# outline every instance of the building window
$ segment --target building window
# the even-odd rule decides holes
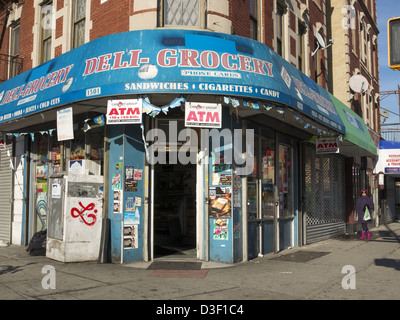
[[[355,54],[357,52],[356,43],[357,43],[356,41],[357,29],[358,24],[357,23],[357,16],[358,15],[354,14],[354,28],[351,29],[351,44],[352,50]]]
[[[276,40],[277,44],[276,51],[280,56],[284,57],[284,19],[283,19],[286,9],[278,3],[277,6],[277,10],[276,19],[277,17],[276,24]]]
[[[162,0],[163,8],[163,26],[174,26],[178,25],[183,26],[200,26],[200,0]]]
[[[259,0],[250,0],[250,38],[256,40],[258,40],[258,6],[257,1]]]
[[[75,2],[74,0],[73,15],[73,33],[72,49],[76,48],[85,43],[85,34],[86,12],[86,0],[76,0]]]
[[[314,72],[315,72],[314,76],[314,80],[317,84],[321,84],[320,76],[321,74],[321,49],[317,49],[316,53],[314,56],[315,65],[315,69]],[[316,39],[314,43],[315,47],[316,49],[318,45],[317,40]]]
[[[306,28],[304,24],[300,21],[299,20],[298,27],[298,69],[305,73],[305,58],[304,60],[305,54],[305,49],[304,40],[306,32]]]
[[[41,27],[41,64],[51,59],[52,36],[53,24],[52,25],[53,13],[53,1],[48,1],[41,6],[41,22],[42,20]]]
[[[20,26],[19,24],[17,25],[11,29],[10,50],[10,65],[9,78],[11,78],[19,74],[19,65],[20,67],[19,58],[19,48],[20,30]]]

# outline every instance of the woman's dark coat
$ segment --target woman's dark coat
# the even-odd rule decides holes
[[[364,209],[366,205],[369,207],[369,211],[372,218],[372,211],[374,210],[374,206],[373,202],[371,198],[367,196],[362,196],[358,198],[356,204],[356,211],[358,215],[358,222],[359,224],[363,223],[363,220],[365,209]],[[372,223],[372,220],[368,220],[367,223]]]

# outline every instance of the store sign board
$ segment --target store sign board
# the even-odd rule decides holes
[[[142,99],[125,99],[123,100],[109,100],[107,107],[107,124],[142,124],[142,111],[143,103]]]
[[[316,153],[319,154],[338,153],[339,153],[339,143],[337,138],[323,138],[321,139],[317,139],[316,142]]]
[[[166,93],[183,95],[199,94],[233,96],[238,98],[270,101],[290,106],[333,129],[344,133],[343,123],[334,106],[327,91],[314,82],[264,44],[253,40],[227,34],[204,31],[158,29],[125,32],[98,38],[11,79],[0,84],[0,124],[18,118],[78,101],[110,96]]]
[[[381,171],[388,174],[399,174],[400,162],[400,149],[379,149],[378,158],[377,164],[376,164],[375,168],[375,172],[379,172]]]
[[[222,120],[222,104],[205,103],[191,102],[187,102],[185,105],[185,126],[188,127],[216,128],[221,128]]]

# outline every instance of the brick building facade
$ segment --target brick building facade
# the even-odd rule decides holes
[[[34,87],[42,80],[41,88],[50,91],[63,82],[63,94],[54,95],[54,110],[44,110],[15,121],[2,121],[32,109],[18,110],[0,119],[0,131],[23,132],[28,124],[30,130],[36,130],[27,146],[35,156],[35,169],[41,160],[56,159],[42,153],[59,155],[65,151],[65,162],[42,166],[58,170],[71,161],[75,142],[60,142],[41,134],[36,140],[34,135],[54,127],[55,109],[69,104],[74,108],[74,121],[82,123],[106,111],[107,97],[141,97],[148,92],[158,106],[168,105],[175,98],[191,100],[193,96],[205,102],[224,101],[222,114],[227,128],[232,129],[237,125],[243,130],[248,126],[255,129],[260,148],[256,152],[257,170],[243,181],[243,188],[234,186],[235,204],[224,228],[209,216],[205,203],[209,203],[208,190],[215,191],[218,175],[202,180],[208,169],[201,162],[197,162],[197,183],[205,188],[197,188],[196,200],[197,206],[185,220],[189,227],[197,228],[196,242],[197,258],[234,262],[343,233],[350,214],[345,215],[344,175],[356,163],[370,163],[375,151],[345,140],[346,152],[342,154],[316,155],[315,138],[345,135],[345,124],[337,109],[344,103],[354,119],[356,112],[375,133],[379,132],[376,118],[379,114],[379,76],[377,72],[376,21],[375,1],[365,1],[303,0],[143,0],[27,0],[23,2],[1,1],[0,10],[4,29],[0,52],[12,60],[18,58],[22,60],[22,68],[14,72],[9,62],[8,71],[10,87],[16,74],[26,73],[26,84],[4,89],[8,97],[1,104],[15,103],[15,109],[19,108],[18,99],[34,92],[21,88]],[[131,229],[138,238],[131,241],[120,234],[114,240],[115,261],[153,259],[155,247],[152,242],[157,228],[153,228],[153,206],[158,204],[148,196],[158,188],[151,175],[152,170],[163,175],[146,162],[142,148],[123,140],[121,150],[120,130],[132,140],[143,139],[138,126],[95,128],[112,151],[102,161],[106,199],[106,211],[113,224],[114,235],[122,230],[120,217],[113,207],[113,189],[108,185],[122,169],[121,158],[137,162],[127,165],[143,170],[143,180],[134,187],[130,186],[122,198],[132,204],[133,192],[141,208],[139,226]],[[353,5],[363,29],[355,32],[354,41],[350,30],[338,26],[346,16],[341,8]],[[366,95],[355,95],[346,86],[351,76],[359,73],[369,79],[370,86]],[[87,158],[104,151],[91,130],[82,134]],[[160,51],[152,65],[129,74],[126,67],[139,67],[139,56],[143,50],[148,55],[142,59],[149,64],[152,44]],[[40,193],[47,193],[47,182],[36,174],[30,192],[33,200]],[[164,123],[145,115],[143,121],[144,131]],[[160,91],[137,91],[136,80],[142,89],[151,87],[146,77],[166,82],[153,83]],[[226,245],[212,232],[221,228],[230,232]],[[264,109],[255,106],[250,111],[248,100],[262,100]],[[26,226],[25,242],[40,225]],[[137,47],[129,51],[131,43],[112,43],[113,39],[130,39]],[[230,105],[226,96],[231,94],[240,98],[240,104]],[[354,54],[350,54],[347,45],[355,41]],[[232,184],[229,179],[221,184],[223,189]],[[198,35],[204,41],[197,46],[195,40]],[[205,38],[217,47],[214,52]],[[36,221],[32,212],[28,223]],[[96,73],[92,68],[91,62],[97,64]],[[335,103],[329,94],[338,95]],[[63,99],[72,99],[63,104],[57,105]],[[162,36],[166,38],[160,42],[154,40]],[[285,168],[286,177],[278,168]],[[26,98],[20,105],[31,101]],[[241,201],[250,205],[239,206]],[[30,80],[32,73],[38,78]],[[63,58],[70,64],[64,65]]]

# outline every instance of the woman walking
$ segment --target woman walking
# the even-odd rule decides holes
[[[368,228],[368,224],[372,223],[374,206],[373,202],[371,198],[367,196],[367,190],[362,188],[361,193],[361,197],[358,198],[356,204],[356,211],[358,215],[358,224],[362,224],[362,231],[363,229],[362,235],[360,239],[363,240],[367,237],[367,239],[370,239],[370,233]]]

